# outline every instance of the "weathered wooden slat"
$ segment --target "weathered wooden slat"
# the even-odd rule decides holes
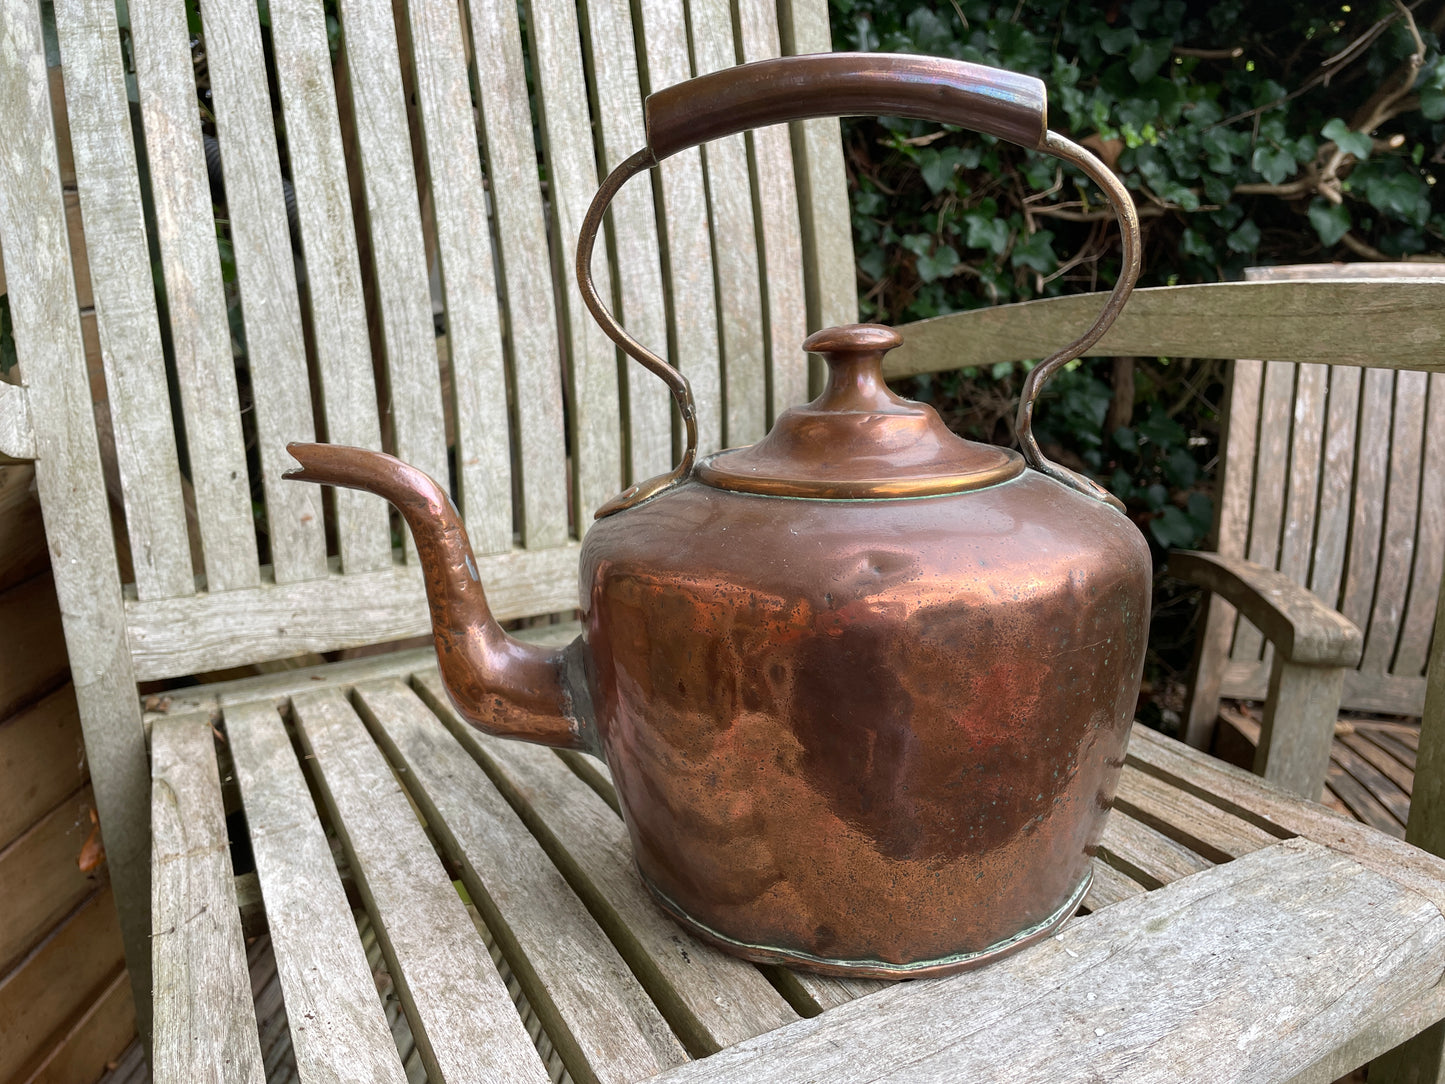
[[[1335,367],[1331,371],[1320,496],[1315,529],[1314,561],[1309,583],[1310,589],[1328,605],[1337,609],[1341,593],[1349,535],[1359,397],[1362,379],[1361,370]]]
[[[1445,853],[1445,819],[1442,815],[1442,799],[1445,795],[1445,702],[1445,604],[1438,604],[1427,671],[1427,686],[1418,741],[1415,785],[1407,837],[1410,843],[1434,855]],[[1371,1067],[1371,1075],[1378,1084],[1397,1084],[1439,1076],[1445,1066],[1445,1029],[1437,1025],[1425,1031]],[[1445,598],[1445,584],[1441,585],[1440,595]]]
[[[805,1016],[813,1016],[887,988],[893,984],[882,980],[838,978],[778,967],[767,968],[775,984],[786,993],[790,1003],[801,1008]]]
[[[97,849],[94,861],[84,869],[80,861],[87,839],[99,830],[93,818],[95,800],[88,787],[83,787],[62,800],[19,837],[0,849],[0,914],[7,916],[0,930],[0,974],[6,973],[19,958],[47,935],[68,912],[99,887],[103,876],[100,866],[104,861]]]
[[[1423,425],[1423,459],[1420,470],[1419,520],[1415,538],[1415,566],[1410,577],[1409,597],[1400,629],[1400,644],[1389,671],[1404,676],[1419,676],[1425,668],[1442,571],[1445,566],[1445,374],[1432,373],[1425,394],[1428,398]]]
[[[286,127],[286,141],[305,263],[305,294],[309,307],[327,442],[381,450],[381,435],[357,249],[324,12],[303,0],[270,0],[271,38]],[[336,535],[343,570],[362,571],[389,567],[392,561],[388,512],[385,504],[357,490],[335,490]]]
[[[1392,673],[1408,677],[1421,676],[1426,662],[1438,591],[1445,565],[1445,374],[1430,374],[1423,443],[1418,519],[1414,549],[1414,562],[1397,651],[1391,667]]]
[[[315,777],[372,919],[431,1079],[545,1082],[542,1064],[472,922],[385,761],[340,690],[327,690],[292,698],[298,730],[317,772]]]
[[[407,566],[379,572],[354,574],[254,590],[129,604],[127,628],[140,680],[202,672],[258,661],[407,638],[431,631],[419,567]],[[568,610],[577,606],[576,545],[534,551],[516,551],[476,559],[492,611],[500,619]]]
[[[1402,827],[1407,823],[1409,816],[1410,799],[1409,792],[1401,790],[1387,775],[1374,766],[1368,758],[1359,755],[1347,745],[1337,743],[1332,753],[1334,762],[1371,793],[1398,823]]]
[[[499,0],[468,5],[486,162],[498,245],[518,430],[514,450],[514,471],[521,475],[523,544],[531,548],[561,545],[568,538],[567,492],[558,327],[537,168],[516,4]]]
[[[107,1084],[145,1084],[150,1078],[143,1048],[135,1037],[135,1012],[128,977],[122,968],[79,1017],[75,1017],[42,1061],[25,1080],[25,1084],[64,1084],[79,1080],[98,1080],[107,1074],[118,1050],[126,1049]],[[126,1076],[126,1068],[132,1068],[134,1075]]]
[[[21,386],[0,381],[0,458],[23,460],[33,459],[36,455],[35,437],[29,411],[27,390]]]
[[[1391,669],[1409,588],[1418,521],[1428,373],[1402,372],[1395,376],[1393,417],[1388,428],[1376,438],[1367,438],[1367,443],[1389,443],[1388,485],[1384,496],[1383,525],[1379,562],[1360,670],[1384,674]]]
[[[1426,686],[1425,677],[1365,673],[1355,670],[1345,671],[1344,689],[1341,700],[1350,710],[1367,711],[1393,715],[1410,715],[1419,712]],[[1221,687],[1224,695],[1244,699],[1262,700],[1266,696],[1270,669],[1261,663],[1244,663],[1233,661],[1226,666]]]
[[[142,1029],[149,1029],[148,902],[150,897],[147,760],[124,629],[123,607],[70,264],[39,11],[34,5],[14,4],[0,23],[0,116],[7,118],[7,136],[0,144],[0,232],[4,233],[7,286],[20,374],[26,384],[36,435],[35,481],[44,507],[48,546],[54,558],[56,595],[69,637],[69,663],[82,715],[90,765],[101,768],[94,783],[112,880],[119,901]]]
[[[600,163],[608,172],[646,144],[632,15],[628,0],[587,0],[578,7],[584,17]],[[639,179],[619,190],[608,214],[610,252],[616,255],[613,282],[618,316],[637,339],[656,351],[664,349],[668,341],[666,305],[658,243],[658,224],[651,185]],[[629,483],[666,472],[672,466],[671,401],[664,384],[619,353],[625,400]]]
[[[1363,374],[1359,427],[1362,439],[1358,442],[1349,550],[1339,611],[1363,629],[1367,627],[1379,565],[1389,466],[1389,440],[1394,374],[1386,370],[1372,368]]]
[[[308,1080],[403,1083],[405,1077],[328,843],[280,716],[272,705],[263,703],[231,706],[225,711],[225,729],[244,805],[249,835],[265,904],[267,927],[274,949],[298,1071]]]
[[[69,130],[85,227],[85,245],[101,343],[107,391],[137,594],[143,598],[190,594],[194,591],[175,440],[140,195],[114,6],[93,0],[62,0],[55,13],[69,95]]]
[[[1173,839],[1116,809],[1108,818],[1099,851],[1106,861],[1134,880],[1150,888],[1156,888],[1211,867],[1212,863]]]
[[[113,895],[108,887],[96,891],[17,967],[0,978],[0,1011],[4,1011],[4,1042],[0,1044],[0,1071],[6,1081],[24,1080],[31,1063],[76,1014],[83,1010],[91,996],[104,990],[117,977],[124,977],[124,963],[118,947],[118,933]]]
[[[1226,379],[1231,391],[1226,400],[1222,440],[1223,458],[1218,486],[1218,500],[1212,532],[1215,551],[1226,556],[1243,558],[1248,540],[1248,517],[1258,435],[1259,403],[1263,380],[1263,363],[1241,358],[1230,362]],[[1207,748],[1216,723],[1223,679],[1237,622],[1237,612],[1227,600],[1211,592],[1207,600],[1204,618],[1195,647],[1194,674],[1185,722],[1185,740],[1193,747]]]
[[[1247,559],[1268,569],[1278,569],[1285,502],[1286,475],[1290,465],[1289,450],[1297,365],[1283,362],[1265,362],[1249,520],[1249,537],[1245,552]],[[1265,644],[1261,632],[1242,615],[1235,631],[1231,659],[1259,659]]]
[[[450,731],[484,766],[622,953],[680,1037],[696,1053],[709,1053],[790,1022],[796,1016],[755,967],[692,939],[656,907],[632,867],[626,829],[615,811],[547,749],[484,737],[458,719],[447,702],[434,671],[417,674],[417,690]]]
[[[840,211],[849,204],[839,122],[833,117],[792,123],[790,131],[797,168],[799,207],[807,272],[805,282],[810,330],[856,322],[858,317],[857,286],[850,219]],[[782,49],[786,55],[832,52],[828,5],[822,0],[780,0],[777,8]],[[817,387],[821,388],[821,370],[819,366]]]
[[[391,417],[397,456],[437,480],[447,479],[446,439],[437,348],[415,174],[412,159],[395,24],[390,6],[373,3],[346,4],[340,9],[344,24],[342,42],[350,78],[347,82],[355,126],[372,257],[370,273],[375,279],[386,360]]]
[[[1445,906],[1445,895],[1439,888],[1445,873],[1445,860],[1319,805],[1304,801],[1256,776],[1144,728],[1134,728],[1128,752],[1128,762],[1219,807],[1251,820],[1272,834],[1284,837],[1300,835],[1325,845]],[[1417,774],[1416,801],[1421,792]]]
[[[1089,356],[1264,357],[1276,360],[1445,371],[1445,332],[1435,315],[1445,303],[1445,283],[1421,278],[1386,282],[1310,281],[1217,283],[1138,289],[1108,333],[1085,353]],[[943,316],[902,326],[905,344],[887,356],[884,374],[891,377],[1042,357],[1090,327],[1103,303],[1100,295],[1071,295]],[[1381,356],[1378,328],[1391,327],[1391,351]]]
[[[207,719],[191,716],[164,720],[152,727],[152,944],[155,1022],[150,1059],[157,1084],[200,1080],[260,1084],[265,1079],[233,880],[225,819],[211,725]]]
[[[363,718],[406,782],[434,834],[460,869],[462,879],[553,1043],[559,1047],[574,1080],[624,1083],[644,1079],[687,1059],[687,1054],[607,938],[525,826],[449,732],[408,687],[396,679],[357,687]]]
[[[587,88],[580,46],[577,6],[573,4],[530,3],[526,9],[538,95],[543,149],[549,181],[548,205],[555,257],[556,287],[569,380],[567,388],[572,455],[572,483],[576,503],[572,517],[583,534],[594,510],[622,488],[622,460],[617,351],[582,304],[575,272],[577,238],[598,182]],[[613,277],[605,259],[593,270],[600,296],[611,297]],[[661,295],[653,295],[652,304],[661,304]]]
[[[749,137],[754,199],[759,228],[770,396],[767,417],[768,424],[784,409],[808,400],[808,361],[800,346],[807,333],[807,308],[797,180],[788,128],[771,126],[753,131]],[[777,18],[777,5],[766,0],[741,0],[735,5],[739,62],[753,62],[781,55]]]
[[[502,335],[490,241],[491,234],[464,50],[460,13],[457,5],[414,3],[405,5],[411,60],[416,72],[415,92],[424,141],[427,172],[430,184],[451,365],[452,388],[458,430],[457,481],[469,535],[478,554],[501,553],[512,546],[512,468]]]
[[[207,0],[201,11],[206,37],[208,66],[229,222],[242,307],[266,512],[267,533],[276,583],[290,583],[325,576],[327,567],[320,489],[284,481],[280,475],[294,465],[285,449],[287,442],[315,439],[293,255],[285,211],[277,144],[272,127],[264,122],[271,109],[258,22],[254,8],[242,0]]]
[[[1400,740],[1398,736],[1377,730],[1366,731],[1367,738],[1393,756],[1412,770],[1415,768],[1417,760],[1417,750]]]
[[[1316,844],[1285,842],[1074,922],[1058,935],[985,969],[942,981],[909,983],[663,1075],[659,1083],[750,1078],[784,1082],[846,1077],[911,1082],[1001,1078],[1019,1081],[1126,1079],[1131,1081],[1286,1080],[1332,1050],[1342,1035],[1386,1017],[1410,997],[1433,987],[1445,958],[1445,921],[1430,901]]]
[[[1276,838],[1252,823],[1227,813],[1188,793],[1177,789],[1130,766],[1126,766],[1121,776],[1116,806],[1134,819],[1164,834],[1190,850],[1214,862],[1228,861],[1273,843]]]
[[[208,588],[218,592],[259,583],[256,536],[246,478],[247,471],[230,332],[201,134],[185,11],[159,0],[137,0],[129,5],[133,48],[149,170],[167,183],[151,185],[168,314]]]
[[[1331,764],[1328,769],[1326,781],[1329,790],[1336,796],[1355,819],[1396,838],[1403,839],[1405,834],[1404,825],[1397,820],[1370,789],[1362,784],[1337,764]]]
[[[0,655],[0,719],[5,718],[55,689],[64,682],[68,659],[62,631],[63,624],[57,603],[55,582],[50,572],[42,572],[0,594],[0,629],[23,630],[25,635],[13,638]]]
[[[1378,745],[1370,741],[1357,731],[1337,724],[1336,731],[1336,743],[1341,744],[1366,761],[1408,796],[1413,791],[1414,773],[1399,760]]]
[[[1096,857],[1092,864],[1093,879],[1081,907],[1091,913],[1107,906],[1146,892],[1146,888],[1100,859]]]
[[[1324,442],[1329,370],[1328,366],[1305,364],[1297,366],[1288,455],[1288,468],[1278,569],[1296,582],[1307,585],[1310,577],[1315,537],[1314,528],[1322,478],[1322,454]]]
[[[0,777],[11,782],[0,790],[0,850],[88,780],[82,735],[73,685],[68,684],[0,724]]]
[[[719,449],[723,431],[722,378],[719,351],[719,322],[704,173],[700,149],[692,148],[666,159],[659,167],[655,186],[661,193],[660,235],[667,296],[669,361],[690,379],[696,405],[700,455]],[[634,17],[641,20],[639,75],[648,94],[691,78],[685,8],[671,0],[643,0],[634,7]]]
[[[761,268],[746,137],[741,133],[707,143],[702,150],[706,180],[716,282],[724,384],[723,445],[730,446],[754,443],[763,436],[767,426],[768,406]],[[687,7],[694,74],[701,75],[737,65],[738,58],[728,0],[694,0]]]
[[[50,562],[45,542],[42,516],[34,490],[34,468],[28,464],[0,465],[0,593],[43,572]]]

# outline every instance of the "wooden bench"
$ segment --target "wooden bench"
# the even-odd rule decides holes
[[[202,0],[201,72],[180,5],[130,0],[123,29],[104,0],[57,0],[55,98],[37,5],[0,0],[0,238],[22,382],[0,382],[0,454],[34,460],[97,804],[139,1012],[158,1080],[266,1078],[243,931],[269,931],[294,1058],[322,1079],[399,1079],[420,1064],[431,1080],[542,1080],[552,1051],[575,1079],[816,1079],[869,1066],[875,1079],[1176,1079],[1183,1063],[1212,1078],[1327,1080],[1445,1016],[1435,988],[1445,967],[1445,863],[1141,729],[1135,736],[1086,917],[1029,951],[970,975],[879,989],[748,967],[696,945],[641,901],[603,770],[594,762],[485,741],[455,726],[420,655],[394,655],[193,688],[198,676],[403,639],[427,630],[420,574],[381,503],[282,482],[285,441],[314,437],[382,447],[452,483],[500,617],[574,614],[578,541],[592,510],[627,483],[668,467],[674,441],[664,389],[628,370],[582,311],[567,265],[597,175],[642,145],[642,94],[742,60],[829,47],[822,0],[652,0],[525,4],[488,0],[457,6],[346,0],[334,51],[320,7],[270,0],[266,27],[243,0]],[[676,157],[618,198],[606,248],[607,293],[642,340],[668,346],[697,391],[703,451],[756,438],[778,409],[805,396],[804,331],[856,317],[849,218],[837,124],[826,119],[736,137]],[[1328,362],[1441,368],[1440,283],[1249,283],[1141,291],[1097,353],[1297,357],[1304,327],[1329,343]],[[1092,322],[1100,299],[1072,297],[916,324],[891,362],[894,374],[1041,356]],[[236,879],[225,814],[240,811],[257,871]],[[220,153],[222,252],[206,162],[207,135]],[[1383,358],[1364,327],[1387,318],[1406,346]],[[69,250],[66,185],[83,218],[84,251]],[[296,244],[287,217],[282,161],[295,199]]]
[[[1445,375],[1380,368],[1364,371],[1305,363],[1239,360],[1231,364],[1222,436],[1220,498],[1216,506],[1215,549],[1222,559],[1281,574],[1353,624],[1361,634],[1337,670],[1318,666],[1307,672],[1321,683],[1316,719],[1338,711],[1416,717],[1416,721],[1340,718],[1325,762],[1322,742],[1296,744],[1312,761],[1296,776],[1299,792],[1325,801],[1389,833],[1402,836],[1408,817],[1425,677],[1445,549]],[[1260,744],[1261,723],[1275,710],[1269,686],[1276,648],[1265,634],[1219,595],[1209,597],[1199,639],[1186,723],[1187,741],[1269,774],[1269,748]],[[1271,282],[1445,276],[1438,264],[1308,265],[1252,270],[1250,279]],[[1394,337],[1381,326],[1381,354],[1393,349]],[[1280,778],[1295,769],[1280,763],[1271,777]],[[1233,700],[1265,702],[1261,712]]]

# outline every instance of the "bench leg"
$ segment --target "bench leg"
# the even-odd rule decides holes
[[[1318,801],[1322,795],[1344,679],[1343,668],[1302,665],[1287,661],[1276,650],[1254,769],[1255,773],[1309,800]]]

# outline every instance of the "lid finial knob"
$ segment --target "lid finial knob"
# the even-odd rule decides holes
[[[903,343],[902,336],[894,329],[880,324],[862,323],[823,329],[808,337],[803,344],[805,351],[823,356],[829,368],[826,388],[816,405],[827,410],[879,410],[890,412],[904,402],[887,388],[882,370],[883,356]]]

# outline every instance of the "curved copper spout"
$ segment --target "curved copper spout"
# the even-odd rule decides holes
[[[385,497],[402,514],[414,536],[423,571],[441,678],[457,711],[473,725],[488,733],[555,747],[597,751],[582,660],[583,645],[580,638],[564,650],[545,648],[512,639],[491,616],[465,527],[447,492],[428,475],[390,456],[361,448],[294,442],[287,449],[302,467],[284,474],[284,478],[363,490]]]

